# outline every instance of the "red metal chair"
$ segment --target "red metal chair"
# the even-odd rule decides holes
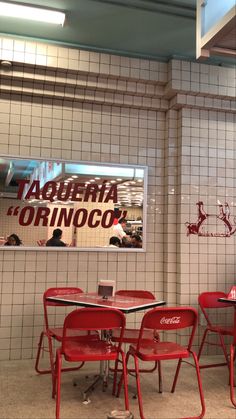
[[[180,369],[182,362],[186,362],[196,369],[201,405],[201,412],[198,416],[194,416],[194,419],[201,418],[205,415],[205,405],[197,356],[191,349],[197,324],[197,312],[194,308],[188,307],[176,307],[174,308],[156,308],[149,311],[144,315],[140,329],[139,338],[136,346],[131,345],[126,357],[126,361],[127,365],[131,355],[134,359],[136,376],[137,391],[139,404],[140,418],[144,419],[143,406],[141,393],[140,380],[139,360],[144,361],[160,361],[174,359],[178,359],[177,367],[171,391],[173,393],[175,389]],[[188,344],[183,346],[171,341],[150,342],[146,343],[142,340],[143,333],[145,329],[152,330],[157,329],[161,331],[170,331],[183,329],[188,327],[191,330]],[[117,396],[119,396],[123,379],[122,375],[118,388]],[[192,355],[194,361],[194,365],[183,359],[188,359]],[[193,419],[189,415],[187,419]]]
[[[117,296],[125,296],[133,298],[142,298],[153,300],[155,300],[155,296],[151,292],[144,290],[119,290],[114,294]],[[138,339],[139,335],[139,327],[138,329],[130,328],[126,328],[124,334],[123,339],[123,343],[136,343]],[[153,335],[153,331],[147,330],[144,332],[143,339],[146,340],[153,340],[153,338],[159,340],[159,336],[157,332]],[[117,342],[118,340],[117,334],[115,330],[112,335],[112,341]]]
[[[143,290],[119,290],[114,294],[117,296],[124,296],[134,298],[144,298],[152,300],[156,300],[154,294],[149,291]],[[124,334],[122,340],[123,343],[136,344],[138,340],[139,334],[140,329],[130,328],[125,328]],[[143,341],[159,341],[159,335],[157,331],[149,330],[145,330],[143,334]],[[155,371],[158,366],[159,378],[159,392],[163,392],[162,391],[161,367],[160,362],[155,362],[154,367],[150,369],[142,369],[141,372],[146,373],[150,373]],[[114,342],[119,342],[118,332],[114,329],[111,340]],[[115,394],[116,388],[116,382],[114,381],[113,393]],[[128,368],[128,372],[132,374],[135,370]],[[115,371],[111,368],[110,369],[111,371]],[[123,370],[118,369],[119,372]]]
[[[56,397],[56,419],[59,419],[60,409],[60,393],[61,383],[62,357],[68,362],[102,361],[114,361],[117,365],[120,355],[122,360],[123,368],[125,403],[126,411],[129,407],[127,384],[127,373],[125,359],[125,355],[121,348],[123,335],[125,326],[125,317],[123,313],[117,309],[101,308],[82,308],[74,311],[68,314],[64,322],[62,343],[60,348],[57,349],[55,370],[53,388],[53,397]],[[99,330],[102,331],[109,331],[108,335],[110,336],[110,331],[118,327],[120,331],[120,342],[116,345],[112,344],[110,340],[102,340],[78,341],[75,333],[82,332],[86,333]],[[73,332],[74,338],[70,339]]]
[[[53,373],[55,360],[53,350],[53,340],[58,342],[62,342],[63,331],[63,327],[50,327],[49,322],[49,318],[48,307],[63,307],[67,306],[66,304],[58,303],[47,300],[47,297],[51,297],[61,295],[77,294],[83,292],[80,288],[74,287],[61,287],[59,288],[50,288],[45,291],[43,295],[44,317],[44,329],[41,333],[38,345],[38,348],[35,365],[35,370],[40,374],[44,374]],[[39,364],[41,356],[43,351],[49,352],[50,369],[40,369]],[[81,332],[79,337],[82,339],[99,339],[98,333],[94,332],[93,333]],[[83,363],[76,368],[63,368],[62,372],[63,371],[70,371],[82,368]],[[48,339],[47,349],[44,348],[43,343],[45,337]]]
[[[223,351],[226,362],[220,363],[208,364],[200,365],[200,368],[208,368],[228,365],[229,368],[229,359],[224,339],[224,336],[234,336],[234,329],[232,325],[222,324],[217,323],[217,317],[219,317],[222,312],[220,309],[224,308],[224,314],[226,308],[232,311],[232,307],[227,303],[223,303],[218,301],[219,298],[227,298],[227,294],[223,292],[204,292],[199,295],[198,299],[201,310],[207,322],[207,326],[204,332],[200,346],[198,354],[198,360],[200,360],[203,348],[205,343],[209,345],[221,347]],[[218,335],[220,342],[214,342],[206,340],[208,333],[213,333]],[[233,319],[233,312],[232,317]]]

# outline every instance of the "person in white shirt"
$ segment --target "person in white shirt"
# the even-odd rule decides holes
[[[121,218],[116,225],[113,226],[113,236],[114,236],[118,237],[121,242],[123,238],[126,237],[126,232],[125,234],[124,228],[126,227],[127,221],[125,218]]]

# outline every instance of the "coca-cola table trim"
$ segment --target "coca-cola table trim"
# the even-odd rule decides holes
[[[96,293],[79,293],[81,294],[66,295],[62,295],[50,297],[47,298],[48,301],[56,302],[65,304],[70,305],[88,307],[93,307],[114,308],[118,309],[124,313],[130,313],[165,305],[167,303],[162,300],[153,300],[140,298],[136,298],[124,296],[119,295],[106,298],[104,298]]]

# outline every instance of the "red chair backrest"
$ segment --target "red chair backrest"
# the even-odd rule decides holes
[[[53,287],[55,288],[50,288],[45,291],[43,295],[44,312],[45,324],[47,330],[49,326],[48,319],[47,307],[52,306],[67,306],[67,304],[60,303],[47,300],[47,297],[52,297],[62,295],[66,295],[82,293],[83,292],[80,288],[76,287]]]
[[[67,335],[69,338],[70,336],[69,330],[88,331],[97,330],[111,330],[120,328],[120,340],[122,341],[126,320],[125,315],[119,310],[111,308],[84,308],[80,309],[77,309],[68,314],[65,319],[64,324],[63,330],[62,353],[65,347],[67,339]],[[121,341],[118,346],[119,348],[121,345]]]
[[[115,295],[125,296],[129,297],[138,298],[144,298],[152,300],[155,300],[155,296],[150,291],[142,290],[120,290],[116,291]]]
[[[155,308],[147,312],[143,317],[138,340],[137,350],[141,344],[142,336],[144,329],[150,329],[162,331],[167,330],[174,330],[188,328],[192,328],[188,345],[189,349],[191,346],[197,324],[197,320],[198,316],[197,310],[191,307],[168,307],[166,308]]]
[[[50,288],[45,291],[43,297],[44,304],[45,304],[48,306],[64,306],[68,305],[66,304],[50,301],[47,300],[47,297],[51,297],[63,295],[67,295],[81,293],[83,292],[80,288],[76,287],[57,287],[53,288]]]
[[[216,317],[210,319],[209,314],[210,314],[208,310],[215,309],[223,309],[221,308],[227,309],[232,311],[232,305],[218,301],[219,298],[227,298],[227,294],[223,292],[219,291],[215,291],[217,292],[204,292],[199,295],[198,299],[200,307],[204,315],[208,325],[213,328],[213,323],[216,324],[217,322]]]
[[[204,309],[205,308],[220,308],[227,307],[230,305],[227,303],[223,303],[218,301],[219,298],[227,298],[227,294],[223,292],[218,291],[216,292],[204,292],[199,295],[198,300],[200,307]]]

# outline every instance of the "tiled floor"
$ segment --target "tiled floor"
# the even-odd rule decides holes
[[[55,417],[55,402],[51,397],[51,381],[49,375],[40,376],[35,373],[33,361],[13,361],[0,363],[0,419],[50,419]],[[142,384],[145,419],[174,419],[198,415],[200,411],[200,405],[194,371],[190,366],[184,365],[180,375],[175,394],[170,393],[171,380],[174,372],[172,361],[163,363],[164,391],[161,395],[157,391],[157,374],[147,374],[143,377]],[[91,402],[85,406],[82,402],[82,389],[86,387],[96,369],[96,364],[85,364],[87,365],[77,373],[67,373],[63,375],[61,407],[61,419],[106,419],[108,413],[115,409],[124,409],[123,394],[119,400],[111,395],[111,384],[104,394],[99,386],[90,396]],[[202,370],[202,376],[206,405],[206,419],[236,419],[236,411],[231,405],[229,397],[228,375],[225,367]],[[130,410],[135,418],[139,418],[137,400],[132,399],[134,387],[134,378],[129,377]],[[77,387],[73,387],[72,381],[76,374],[80,382]],[[90,378],[85,379],[86,373],[90,373]]]

